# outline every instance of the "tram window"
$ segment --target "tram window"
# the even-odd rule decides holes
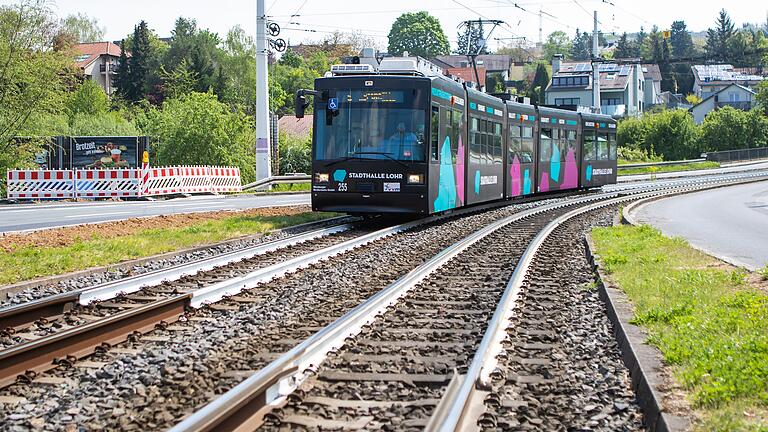
[[[584,135],[584,147],[583,151],[584,153],[584,160],[596,160],[596,154],[597,156],[596,147],[595,136],[594,132],[590,131],[586,131],[583,135]]]
[[[612,160],[616,160],[617,158],[617,150],[616,135],[614,134],[608,134],[609,152],[609,159]]]
[[[479,163],[482,152],[481,137],[479,130],[479,122],[477,118],[472,118],[470,122],[472,126],[469,133],[470,141],[470,161],[474,163]]]
[[[519,153],[522,151],[521,128],[520,126],[510,125],[509,128],[507,160],[510,165],[513,161],[515,155],[518,155],[518,159],[520,159]]]
[[[438,106],[432,106],[431,117],[431,160],[436,163],[439,159],[439,119],[440,119]]]
[[[459,136],[461,132],[460,127],[460,120],[461,114],[457,111],[451,110],[451,133],[450,137],[451,141],[451,153],[453,158],[453,162],[456,163],[456,158],[458,154],[458,142]]]
[[[544,128],[541,130],[540,153],[540,162],[549,162],[552,154],[553,129]]]
[[[534,160],[534,150],[533,129],[532,127],[524,126],[522,129],[522,143],[521,162],[526,163],[532,163]]]
[[[572,130],[567,130],[569,131],[566,131],[568,141],[575,141],[576,139],[576,131]]]
[[[608,143],[607,134],[603,133],[597,133],[597,146],[598,160],[608,160],[609,158]]]

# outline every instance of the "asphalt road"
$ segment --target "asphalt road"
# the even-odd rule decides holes
[[[732,263],[755,270],[768,264],[768,181],[755,183],[678,196],[653,202],[639,208],[634,214],[639,221],[650,224],[660,229],[666,235],[683,237],[696,247]]]
[[[140,217],[222,210],[230,210],[295,205],[310,204],[310,194],[285,194],[283,195],[245,195],[223,196],[196,196],[164,201],[149,201],[33,204],[0,206],[0,233],[4,232],[34,230],[73,225],[119,220]]]

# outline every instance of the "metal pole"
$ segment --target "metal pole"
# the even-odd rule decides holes
[[[601,105],[600,95],[599,72],[599,62],[595,61],[598,59],[598,24],[597,11],[594,11],[594,21],[592,51],[593,84],[593,105],[599,114]]]
[[[257,4],[256,61],[256,79],[257,77],[256,100],[256,179],[260,180],[271,176],[269,125],[270,124],[269,113],[268,72],[268,56],[266,31],[265,0],[257,0]]]

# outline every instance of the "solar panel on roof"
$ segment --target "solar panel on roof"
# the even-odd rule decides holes
[[[621,76],[627,76],[629,75],[630,67],[626,65],[623,66],[622,65],[619,74]]]

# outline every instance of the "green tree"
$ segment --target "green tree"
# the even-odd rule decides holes
[[[764,115],[768,116],[768,80],[763,80],[757,87],[757,93],[755,99],[759,108],[763,111]]]
[[[690,114],[683,110],[667,110],[657,113],[644,115],[643,120],[646,124],[646,133],[643,148],[647,150],[652,150],[652,154],[660,155],[666,160],[679,160],[699,157],[701,150],[699,143],[699,131]]]
[[[621,59],[632,58],[636,52],[633,42],[629,40],[627,33],[626,32],[621,35],[616,45],[616,48],[614,52],[614,58]]]
[[[475,55],[488,54],[486,38],[482,22],[472,23],[459,32],[457,36],[458,49],[454,52],[457,54],[470,55]]]
[[[40,142],[34,141],[17,142],[13,138],[32,127],[31,123],[42,117],[59,113],[63,109],[66,89],[73,80],[74,74],[69,53],[54,50],[54,41],[57,31],[56,19],[45,0],[25,0],[15,4],[0,6],[0,172],[4,173],[7,168],[29,166],[33,160],[32,155],[40,149]]]
[[[153,108],[147,116],[145,131],[157,139],[155,146],[158,163],[167,165],[182,164],[225,165],[239,167],[244,181],[249,182],[255,178],[255,154],[253,150],[255,135],[252,118],[241,112],[231,110],[229,106],[218,101],[217,97],[211,93],[201,93],[193,92],[176,99],[169,99],[164,102],[162,110]]]
[[[449,42],[437,18],[429,15],[426,11],[414,13],[405,13],[399,16],[393,24],[388,36],[389,43],[388,48],[389,53],[395,55],[402,55],[406,50],[409,54],[429,58],[450,53]]]
[[[617,142],[619,147],[624,147],[629,149],[642,151],[646,157],[653,157],[653,149],[645,147],[645,140],[647,123],[641,118],[633,117],[629,117],[619,121],[617,128]]]
[[[105,36],[106,28],[99,25],[97,19],[89,17],[88,15],[81,13],[72,14],[61,20],[61,29],[62,33],[69,34],[77,43],[96,42],[103,41]]]
[[[303,63],[303,58],[290,49],[288,49],[281,57],[279,61],[280,64],[291,67],[301,67]]]
[[[100,86],[94,81],[86,78],[73,94],[67,103],[66,110],[70,119],[79,114],[90,116],[106,113],[110,107],[109,99]]]
[[[727,106],[708,113],[701,127],[701,144],[704,151],[715,151],[763,147],[768,146],[768,119],[757,110],[747,112]]]
[[[311,134],[304,138],[292,136],[284,133],[280,133],[278,142],[279,162],[279,168],[280,174],[295,173],[311,173]]]
[[[576,31],[576,35],[572,41],[570,57],[574,60],[583,61],[591,59],[592,43],[592,38],[588,32],[580,32],[578,28]]]
[[[546,40],[542,47],[544,59],[550,61],[555,54],[561,54],[564,56],[570,56],[572,48],[572,44],[566,33],[562,31],[554,31],[548,35]]]
[[[536,68],[536,70],[532,84],[528,94],[532,101],[542,104],[545,104],[545,90],[549,84],[550,78],[549,73],[546,66],[546,62],[539,62]]]
[[[735,33],[735,26],[724,8],[719,13],[715,27],[707,30],[707,34],[705,50],[709,59],[717,61],[728,61],[731,57],[728,51],[728,42]]]
[[[126,119],[118,112],[113,111],[111,112],[102,112],[94,114],[79,113],[72,117],[69,134],[75,136],[136,136],[141,134],[135,124]]]
[[[687,29],[684,21],[680,20],[672,22],[670,40],[671,48],[671,53],[672,57],[677,59],[682,58],[691,58],[694,54],[694,47],[692,37],[690,33]]]
[[[118,75],[115,81],[117,93],[124,99],[130,102],[136,102],[144,98],[148,91],[149,60],[152,50],[149,39],[150,35],[146,22],[142,20],[134,29],[133,36],[129,43],[124,42],[124,50],[130,49],[131,55],[123,66],[121,56],[121,65],[117,71]]]

